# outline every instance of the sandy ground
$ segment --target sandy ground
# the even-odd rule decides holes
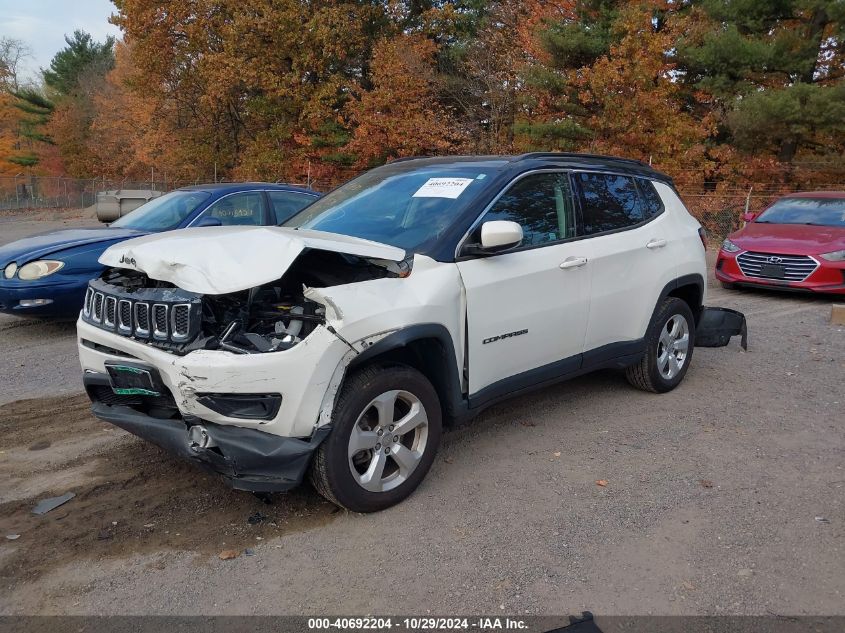
[[[494,407],[467,427],[446,434],[433,469],[417,493],[402,505],[372,516],[339,512],[307,488],[265,501],[227,489],[220,480],[173,459],[156,448],[92,418],[80,390],[72,326],[0,319],[0,614],[387,614],[528,613],[560,615],[588,610],[598,614],[845,614],[845,392],[845,327],[829,325],[830,299],[711,288],[709,304],[740,308],[749,318],[751,348],[697,349],[687,380],[674,392],[659,396],[634,391],[617,372],[602,372]],[[41,518],[30,513],[37,500],[69,491],[77,496]],[[0,220],[0,242],[21,230]],[[220,560],[218,553],[231,548],[239,554],[234,560]],[[31,223],[49,229],[50,220]]]

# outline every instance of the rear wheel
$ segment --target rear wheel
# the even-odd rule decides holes
[[[683,379],[689,367],[694,349],[695,331],[695,322],[689,306],[679,298],[669,297],[663,301],[655,312],[646,336],[646,351],[641,361],[626,369],[627,380],[634,386],[640,389],[657,393],[667,392],[675,388]]]
[[[338,505],[357,512],[373,512],[395,505],[411,494],[426,475],[435,457],[441,434],[441,416],[438,396],[429,381],[415,369],[402,365],[381,366],[375,365],[356,372],[345,383],[337,400],[332,420],[333,431],[316,452],[310,475],[312,483],[321,495]]]

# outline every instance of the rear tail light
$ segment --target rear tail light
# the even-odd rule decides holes
[[[698,231],[699,237],[705,250],[707,249],[706,232],[704,228],[703,227],[699,227]]]

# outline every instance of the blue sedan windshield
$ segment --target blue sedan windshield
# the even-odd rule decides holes
[[[313,203],[282,226],[319,230],[372,240],[423,254],[454,222],[463,208],[474,199],[490,180],[493,170],[475,165],[446,169],[437,166],[410,171],[399,171],[390,165],[371,171],[347,183]]]
[[[144,231],[157,232],[171,230],[177,228],[210,197],[210,193],[199,191],[173,191],[150,201],[112,223],[110,226]]]

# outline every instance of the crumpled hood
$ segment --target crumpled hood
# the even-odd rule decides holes
[[[69,229],[47,232],[30,236],[10,243],[0,247],[0,266],[4,266],[12,261],[16,261],[20,264],[47,256],[67,249],[89,244],[119,240],[146,235],[146,232],[129,229],[102,227],[91,228]]]
[[[150,278],[171,283],[183,289],[202,294],[225,294],[255,287],[279,279],[305,249],[323,250],[380,260],[400,262],[407,256],[403,249],[354,237],[317,231],[275,227],[201,227],[145,236],[115,245],[106,250],[98,261],[107,266],[133,269],[146,273]]]

